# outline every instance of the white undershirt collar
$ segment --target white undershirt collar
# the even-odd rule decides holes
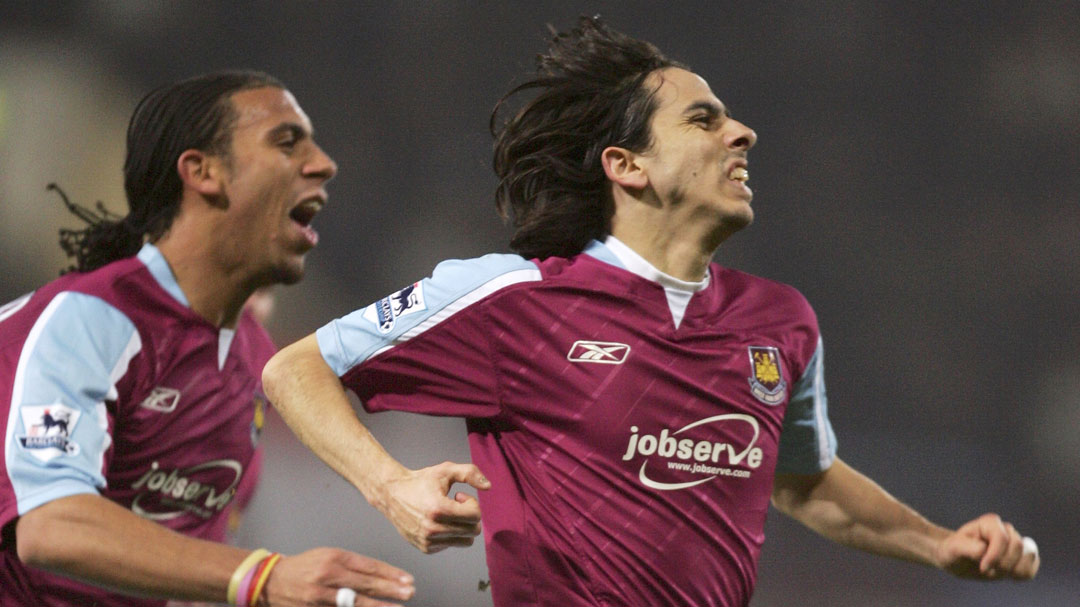
[[[710,277],[707,270],[703,280],[694,282],[684,281],[659,270],[636,252],[613,236],[608,235],[603,243],[619,260],[627,270],[646,279],[660,284],[664,289],[675,327],[679,327],[691,298],[695,293],[709,287]]]

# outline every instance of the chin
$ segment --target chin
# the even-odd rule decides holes
[[[278,282],[285,285],[290,285],[295,284],[301,281],[304,275],[304,269],[302,263],[298,266],[294,267],[290,267],[280,274]]]
[[[754,219],[754,210],[748,205],[731,214],[725,218],[725,222],[732,231],[740,230],[752,224]]]
[[[295,284],[301,281],[304,275],[304,270],[305,266],[303,256],[278,265],[272,268],[269,273],[267,284],[277,284],[290,285]]]

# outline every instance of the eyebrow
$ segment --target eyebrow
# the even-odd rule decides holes
[[[732,116],[726,107],[707,100],[702,100],[693,103],[684,110],[683,114],[689,114],[698,111],[704,111],[713,117],[722,116],[729,119]]]
[[[299,140],[315,135],[313,131],[309,132],[304,127],[299,124],[291,122],[287,122],[278,125],[269,131],[268,137],[272,139],[284,133],[289,133],[295,140]]]

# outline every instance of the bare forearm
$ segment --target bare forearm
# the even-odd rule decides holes
[[[27,564],[98,585],[138,595],[199,601],[225,602],[230,575],[247,555],[248,551],[222,544],[187,537],[147,520],[100,496],[88,494],[58,499],[32,510],[19,519],[16,530],[19,556]]]
[[[773,495],[774,504],[781,510],[820,534],[839,543],[872,553],[937,567],[937,546],[951,531],[930,522],[911,508],[900,502],[871,480],[837,459],[831,468],[818,477],[809,478],[790,475],[778,475]]]
[[[286,348],[273,357],[262,373],[264,389],[275,408],[299,439],[318,456],[362,492],[367,500],[374,504],[379,500],[378,489],[389,477],[402,474],[406,469],[389,455],[357,418],[338,378],[322,359],[316,340],[312,335]]]
[[[314,336],[310,336],[280,351],[270,360],[263,372],[263,384],[267,394],[288,425],[306,446],[362,492],[366,499],[389,519],[405,539],[424,552],[436,552],[450,546],[468,546],[480,532],[480,512],[477,498],[461,493],[450,499],[446,494],[455,482],[464,482],[479,489],[486,489],[491,485],[474,465],[447,462],[415,471],[407,469],[390,456],[358,420],[338,378],[323,359]]]

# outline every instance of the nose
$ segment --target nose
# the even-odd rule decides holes
[[[748,150],[756,144],[757,138],[755,131],[738,121],[730,118],[725,125],[728,131],[725,135],[725,143],[729,149],[740,150]]]
[[[316,146],[315,152],[311,158],[303,165],[303,174],[307,177],[321,177],[324,181],[328,181],[336,175],[338,168],[336,162],[320,147]]]

